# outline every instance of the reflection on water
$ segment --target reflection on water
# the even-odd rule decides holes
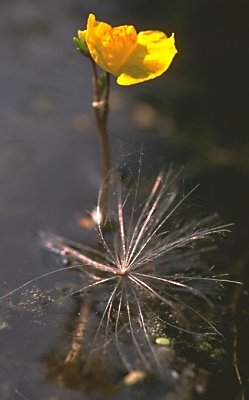
[[[177,179],[180,174],[171,171],[159,174],[145,197],[146,201],[141,203],[140,185],[143,193],[149,182],[149,175],[145,181],[140,168],[135,175],[119,169],[119,173],[114,174],[110,194],[108,230],[97,224],[98,248],[89,247],[52,235],[42,233],[43,245],[50,251],[58,254],[61,268],[54,269],[28,281],[2,298],[11,310],[16,310],[20,313],[31,311],[33,322],[36,314],[47,319],[46,313],[51,309],[57,314],[69,299],[72,307],[61,327],[62,335],[51,348],[43,353],[48,379],[57,382],[60,387],[94,394],[109,392],[115,385],[115,378],[121,389],[140,382],[134,379],[134,373],[150,382],[150,387],[160,379],[161,385],[154,395],[159,396],[162,390],[182,399],[181,391],[194,391],[188,379],[184,379],[188,365],[183,367],[176,358],[174,347],[183,346],[188,361],[186,339],[192,353],[204,352],[207,359],[219,360],[219,355],[225,355],[212,339],[212,335],[220,335],[219,328],[223,323],[215,318],[213,323],[213,303],[219,310],[222,304],[218,305],[222,293],[220,285],[233,283],[223,277],[206,270],[199,257],[204,250],[202,242],[211,244],[216,235],[224,235],[229,227],[214,225],[214,217],[186,220],[186,209],[181,207],[187,200],[191,192],[184,196],[179,191]],[[38,288],[26,289],[32,284],[43,284],[47,277],[53,289],[46,290]],[[74,284],[69,284],[65,273],[74,274]],[[196,384],[199,392],[204,392],[207,383]],[[63,286],[54,283],[54,275],[56,280],[60,278],[65,279]],[[192,372],[194,382],[200,378],[196,372]],[[20,296],[16,302],[10,298],[15,295]],[[130,376],[128,372],[133,375],[133,382]]]
[[[76,224],[84,209],[92,209],[100,183],[99,158],[89,102],[91,95],[90,69],[75,52],[71,39],[77,27],[82,27],[89,11],[93,11],[102,19],[118,23],[135,22],[139,29],[157,28],[168,33],[175,32],[179,53],[169,74],[160,80],[129,89],[115,87],[114,105],[110,123],[111,139],[115,156],[118,140],[140,142],[143,137],[146,152],[145,163],[167,165],[172,161],[176,164],[188,163],[192,181],[202,183],[194,207],[204,204],[206,210],[217,211],[225,221],[236,223],[231,234],[217,251],[216,264],[222,272],[230,270],[234,278],[248,283],[248,225],[246,221],[248,210],[248,125],[246,91],[247,67],[245,61],[245,18],[244,7],[223,2],[213,5],[207,1],[200,3],[191,1],[157,2],[157,6],[139,1],[111,2],[105,3],[61,0],[57,2],[9,1],[3,0],[0,7],[1,81],[0,115],[1,121],[0,178],[1,190],[0,205],[1,227],[1,292],[5,293],[23,282],[50,271],[41,256],[39,243],[35,234],[38,230],[52,231],[83,243],[94,243],[92,232],[85,232]],[[148,376],[134,386],[124,385],[122,365],[116,368],[113,360],[102,370],[99,362],[81,381],[82,359],[73,366],[65,366],[64,361],[72,343],[71,333],[75,331],[75,317],[86,299],[72,298],[65,302],[53,304],[35,313],[2,307],[0,316],[1,354],[0,393],[2,399],[37,399],[128,398],[166,398],[169,390],[168,384]],[[175,340],[172,369],[179,371],[181,384],[174,398],[197,398],[204,390],[206,398],[220,398],[234,399],[240,390],[233,363],[237,356],[243,383],[248,369],[248,358],[246,350],[248,345],[248,299],[246,286],[225,295],[224,304],[216,313],[224,315],[219,327],[226,337],[225,341],[187,342],[180,337]],[[25,303],[33,310],[34,295],[57,298],[63,288],[57,284],[56,291],[50,292],[57,280],[47,280],[22,295]],[[77,283],[77,276],[65,273],[64,278],[71,288]],[[99,311],[93,310],[93,325]],[[224,306],[232,301],[232,308]]]

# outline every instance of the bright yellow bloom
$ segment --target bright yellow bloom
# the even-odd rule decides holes
[[[86,42],[93,60],[104,70],[111,73],[117,77],[117,83],[121,85],[130,85],[146,81],[157,77],[164,73],[169,67],[177,51],[175,47],[174,38],[174,33],[168,38],[163,32],[157,31],[144,31],[137,33],[135,29],[132,25],[127,25],[115,27],[103,22],[98,22],[93,14],[90,14],[87,22],[87,29],[83,31],[78,30],[78,37],[82,40]]]

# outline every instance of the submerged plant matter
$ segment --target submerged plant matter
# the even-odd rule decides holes
[[[213,241],[215,235],[222,235],[228,231],[228,226],[214,226],[214,216],[199,220],[184,221],[180,214],[182,205],[190,194],[182,195],[179,189],[178,174],[171,171],[158,175],[144,202],[140,200],[138,181],[134,187],[128,187],[118,179],[111,189],[108,220],[109,232],[103,229],[101,222],[101,211],[98,204],[96,211],[97,229],[99,241],[99,249],[90,248],[53,235],[43,234],[43,245],[48,249],[60,255],[68,263],[64,269],[77,269],[82,272],[83,282],[80,287],[66,296],[83,294],[98,287],[103,289],[101,293],[102,313],[98,327],[91,345],[93,349],[99,348],[99,342],[104,350],[113,339],[120,357],[129,371],[135,366],[126,351],[127,344],[132,343],[138,357],[149,370],[154,363],[160,368],[160,364],[153,342],[159,330],[165,333],[172,329],[191,334],[216,334],[220,333],[205,314],[212,305],[211,300],[207,294],[211,284],[215,285],[231,281],[215,276],[203,276],[207,272],[200,267],[199,255],[205,241]]]
[[[110,188],[110,197],[108,219],[109,232],[101,223],[101,211],[99,203],[95,211],[96,227],[99,240],[98,249],[84,246],[56,236],[47,234],[42,235],[43,246],[62,257],[66,265],[60,269],[50,271],[42,276],[33,279],[1,298],[4,298],[40,279],[67,270],[78,270],[82,280],[78,287],[65,292],[65,297],[88,293],[89,297],[92,289],[102,288],[101,295],[96,297],[101,303],[102,312],[97,330],[91,344],[91,354],[101,346],[105,350],[110,342],[115,341],[117,350],[121,359],[128,370],[134,369],[134,351],[126,353],[127,348],[132,344],[140,360],[148,370],[155,364],[160,368],[160,363],[156,349],[157,338],[173,330],[196,335],[220,334],[209,318],[206,310],[213,306],[208,292],[212,292],[210,285],[219,285],[223,282],[233,282],[213,275],[206,276],[206,270],[201,267],[199,256],[204,247],[204,243],[212,241],[216,235],[222,235],[228,231],[228,226],[214,225],[215,217],[209,217],[199,220],[185,220],[182,206],[192,191],[183,196],[179,188],[178,175],[171,170],[167,173],[159,173],[148,193],[145,202],[141,201],[140,191],[143,183],[139,176],[135,179],[136,183],[130,186],[121,181],[121,177],[115,179]]]

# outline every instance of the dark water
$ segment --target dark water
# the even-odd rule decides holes
[[[112,84],[112,111],[110,119],[110,135],[113,157],[117,162],[119,153],[128,153],[138,148],[143,139],[145,152],[144,163],[154,167],[166,167],[172,162],[175,166],[188,165],[189,186],[201,183],[195,196],[193,211],[218,212],[224,222],[235,222],[232,232],[221,244],[211,259],[220,271],[229,271],[232,277],[243,282],[245,286],[226,292],[223,312],[221,327],[225,339],[213,345],[211,353],[216,349],[217,358],[210,356],[210,351],[180,340],[175,342],[173,368],[180,373],[181,388],[169,397],[169,385],[155,377],[131,387],[126,386],[122,380],[124,374],[118,367],[105,365],[103,370],[96,368],[82,381],[80,366],[74,371],[63,371],[59,350],[67,345],[68,326],[72,324],[79,306],[72,298],[65,304],[47,307],[43,315],[32,311],[34,297],[28,293],[24,299],[29,305],[25,311],[15,310],[4,303],[0,311],[0,357],[1,361],[0,382],[0,399],[73,399],[137,398],[204,399],[241,399],[241,389],[233,363],[236,355],[243,388],[248,382],[248,213],[249,195],[248,176],[249,170],[248,67],[246,46],[247,40],[247,9],[244,1],[231,2],[161,1],[149,4],[145,0],[110,2],[59,0],[55,2],[23,0],[2,0],[0,7],[0,42],[1,52],[0,75],[0,91],[1,146],[0,150],[1,290],[3,294],[26,281],[49,271],[49,261],[44,262],[37,234],[40,230],[53,232],[88,244],[94,243],[93,234],[80,228],[78,221],[84,210],[90,210],[95,202],[101,180],[98,144],[90,104],[91,92],[90,67],[75,51],[71,39],[78,27],[83,28],[88,12],[95,12],[99,18],[117,24],[134,23],[139,29],[160,29],[169,33],[175,32],[179,52],[168,74],[156,81],[126,89]],[[37,288],[50,290],[57,281],[37,283]],[[65,274],[65,283],[70,278]]]

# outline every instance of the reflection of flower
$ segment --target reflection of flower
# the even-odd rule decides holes
[[[88,18],[87,29],[83,31],[78,30],[78,35],[80,39],[86,42],[92,57],[97,64],[104,70],[111,73],[117,77],[117,83],[121,85],[130,85],[156,78],[165,72],[169,67],[177,51],[175,47],[173,34],[168,38],[163,32],[157,31],[144,31],[137,33],[135,29],[132,25],[128,25],[113,27],[106,23],[97,21],[94,15],[90,14]]]

